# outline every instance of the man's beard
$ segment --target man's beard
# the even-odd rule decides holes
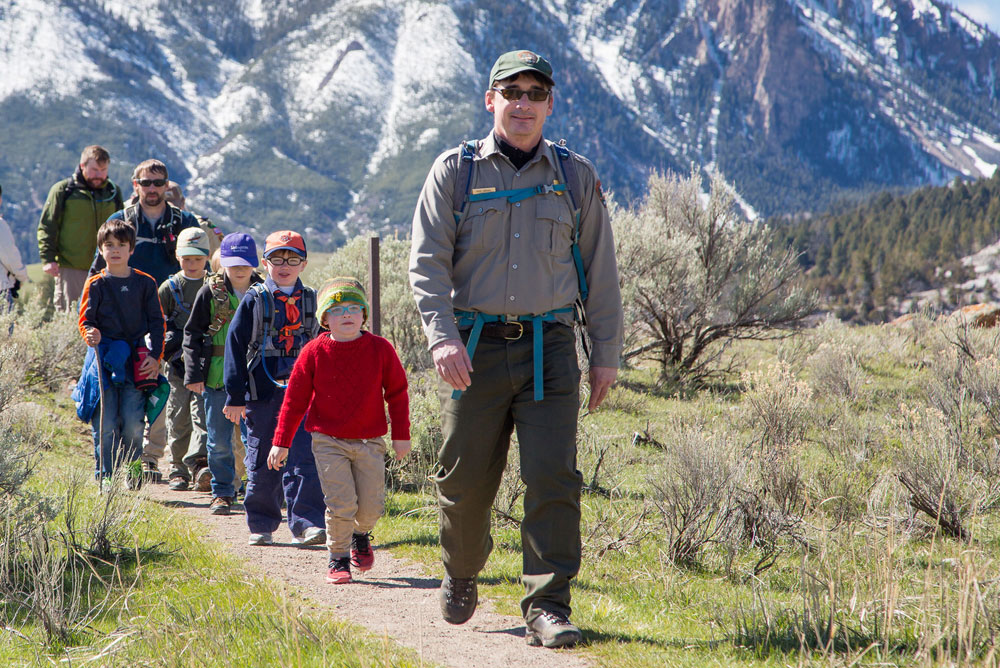
[[[105,180],[104,178],[93,178],[87,180],[87,184],[88,184],[90,188],[95,190],[100,188],[103,184]]]
[[[147,206],[154,207],[159,205],[164,202],[164,198],[158,194],[153,193],[151,194],[146,194],[145,197],[140,197],[140,203]]]

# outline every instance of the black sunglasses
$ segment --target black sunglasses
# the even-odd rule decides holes
[[[549,98],[551,91],[537,88],[533,88],[528,90],[524,90],[517,87],[508,87],[504,88],[494,87],[490,90],[500,93],[505,100],[511,101],[515,101],[520,99],[522,95],[527,95],[528,99],[533,102],[542,102]]]
[[[159,187],[165,186],[167,183],[167,179],[161,178],[151,179],[145,178],[143,179],[137,179],[136,181],[140,186],[144,187],[148,187],[152,186]]]

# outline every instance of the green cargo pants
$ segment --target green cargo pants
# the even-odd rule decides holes
[[[578,573],[581,557],[580,526],[580,495],[582,476],[575,466],[580,372],[577,362],[574,331],[569,327],[556,324],[547,326],[544,333],[544,400],[534,402],[533,347],[530,331],[514,342],[482,337],[475,351],[471,386],[455,401],[450,385],[441,383],[443,445],[439,454],[439,468],[435,476],[439,499],[440,539],[445,570],[453,577],[474,577],[484,566],[493,546],[490,530],[491,509],[506,463],[512,430],[517,429],[522,480],[526,486],[521,531],[525,596],[521,604],[524,619],[531,621],[545,610],[570,614],[570,580]]]

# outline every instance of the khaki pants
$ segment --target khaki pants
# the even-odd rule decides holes
[[[168,367],[167,377],[171,388],[165,409],[167,434],[171,455],[171,465],[168,477],[180,476],[189,481],[193,478],[197,464],[207,465],[207,432],[204,399],[200,393],[193,393],[184,386],[183,377]]]
[[[333,556],[347,556],[350,552],[352,534],[370,532],[384,511],[385,461],[386,444],[382,438],[355,440],[338,439],[318,432],[312,432],[312,449],[326,505],[325,518],[328,549]]]
[[[581,558],[580,503],[582,476],[576,467],[576,441],[580,380],[573,329],[558,324],[543,330],[544,400],[534,402],[533,349],[531,332],[514,341],[482,337],[475,351],[470,386],[457,400],[452,398],[452,388],[441,382],[443,444],[439,456],[439,468],[434,477],[438,490],[441,549],[445,570],[453,577],[474,577],[484,566],[493,546],[490,530],[491,509],[506,465],[511,433],[517,429],[521,475],[525,484],[524,517],[521,526],[525,596],[520,605],[526,621],[532,621],[543,611],[570,613],[570,581],[578,572]]]
[[[88,276],[88,270],[83,270],[59,266],[59,275],[55,277],[54,300],[55,308],[61,312],[68,312],[74,309],[74,302],[78,308],[84,286]]]

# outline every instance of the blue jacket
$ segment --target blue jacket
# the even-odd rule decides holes
[[[250,397],[250,375],[247,368],[247,354],[254,324],[254,313],[257,306],[252,289],[246,295],[237,308],[229,326],[225,348],[223,381],[227,396],[227,406],[245,406]],[[295,357],[270,357],[263,360],[253,371],[253,378],[257,391],[257,401],[268,401],[274,393],[276,386],[268,376],[279,381],[287,381],[295,362]],[[283,307],[276,301],[273,325],[279,329],[287,324]],[[303,326],[295,336],[295,344],[299,349],[316,335],[312,332],[306,332]],[[279,290],[269,275],[264,282],[267,289],[273,293]],[[298,280],[295,288],[309,290]],[[284,347],[275,336],[274,347]]]
[[[168,203],[163,215],[156,225],[147,220],[138,204],[129,204],[126,208],[111,215],[108,219],[125,219],[136,223],[136,244],[135,251],[129,261],[130,266],[151,275],[158,286],[170,276],[181,270],[176,257],[176,238],[182,230],[191,227],[198,227],[198,222],[194,215],[180,210]],[[89,273],[92,275],[104,268],[105,264],[98,248],[97,252]]]
[[[100,399],[100,387],[94,347],[88,347],[80,377],[71,396],[76,404],[78,417],[85,422],[90,422]],[[127,375],[127,364],[131,354],[130,346],[126,341],[108,340],[100,342],[99,346],[104,367],[104,375],[103,382],[107,385],[114,384],[119,385],[123,383]]]

